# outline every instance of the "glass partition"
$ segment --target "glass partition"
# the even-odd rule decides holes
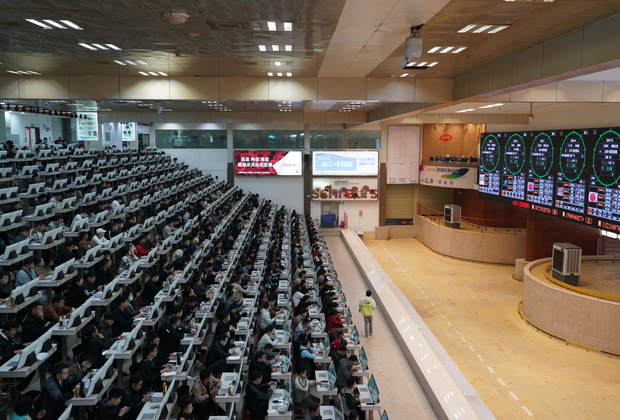
[[[160,149],[183,148],[191,149],[196,148],[227,149],[227,130],[155,130],[156,142],[156,146]]]
[[[366,149],[380,149],[381,145],[381,134],[379,130],[368,131],[346,130],[313,130],[310,134],[311,139],[310,144],[312,149],[353,149],[357,148]]]
[[[279,149],[283,150],[300,149],[304,149],[304,134],[303,130],[233,130],[233,149]]]

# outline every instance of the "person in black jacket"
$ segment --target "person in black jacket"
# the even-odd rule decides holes
[[[56,419],[62,414],[65,409],[65,402],[74,397],[73,389],[78,381],[68,376],[69,366],[65,363],[59,363],[54,368],[52,375],[46,381],[41,392],[41,409],[46,411],[44,419],[47,420]]]
[[[103,342],[110,347],[118,340],[119,340],[123,337],[120,335],[114,335],[113,327],[116,317],[114,313],[109,311],[106,311],[103,316],[103,320],[96,323],[97,328],[99,333],[103,336]]]
[[[20,354],[25,345],[20,344],[15,341],[14,336],[16,335],[18,326],[17,322],[9,320],[4,323],[1,335],[0,333],[0,366],[10,359],[16,354]]]
[[[148,343],[153,343],[157,348],[157,356],[153,360],[154,364],[158,366],[162,366],[168,364],[169,360],[173,359],[176,360],[176,355],[172,355],[168,353],[163,352],[159,346],[161,339],[157,333],[150,333],[148,336]]]
[[[161,374],[170,371],[171,366],[168,364],[162,366],[154,364],[154,360],[157,356],[157,345],[150,343],[144,347],[143,353],[144,357],[140,364],[140,373],[143,379],[142,392],[160,391],[162,385]]]
[[[162,285],[159,280],[160,276],[159,272],[153,272],[150,277],[148,281],[146,281],[144,286],[143,293],[143,299],[142,301],[144,305],[149,305],[153,304],[155,296],[157,295],[162,288]]]
[[[180,323],[180,319],[176,316],[172,316],[167,324],[163,326],[160,331],[160,335],[161,339],[160,346],[162,350],[167,353],[172,353],[181,351],[181,341],[184,337],[184,333],[179,329]]]
[[[151,401],[152,393],[150,392],[145,395],[141,390],[143,383],[143,377],[139,374],[135,374],[130,377],[129,385],[124,389],[124,393],[122,397],[122,405],[128,407],[129,411],[125,417],[126,420],[134,420],[137,418],[146,402]]]
[[[88,297],[84,289],[84,279],[80,276],[75,276],[72,280],[67,299],[67,306],[74,308],[78,308],[85,303]]]
[[[8,287],[9,279],[9,273],[5,272],[0,272],[0,299],[7,299],[11,296],[11,291]]]
[[[118,387],[113,387],[108,392],[108,399],[97,402],[97,420],[121,420],[126,413],[129,412],[129,407],[125,406],[119,409],[119,405],[121,402],[123,394],[123,390]]]
[[[102,353],[103,351],[108,350],[110,346],[104,343],[102,334],[98,332],[97,328],[91,324],[83,328],[83,353],[92,355],[94,359],[93,362],[92,367],[96,369],[100,368],[106,361]]]
[[[26,342],[30,342],[34,341],[44,334],[48,330],[55,324],[51,322],[45,322],[43,318],[43,309],[40,301],[36,301],[28,306],[29,312],[22,322],[21,326],[22,330],[22,339]]]
[[[273,383],[261,384],[262,378],[261,372],[256,370],[250,372],[249,376],[250,380],[246,388],[245,404],[253,418],[262,418],[266,417],[269,404],[269,400],[273,392],[270,388]]]
[[[233,348],[228,345],[228,338],[226,335],[222,335],[215,338],[211,348],[209,350],[207,355],[206,366],[210,368],[213,371],[220,371],[225,372],[229,371],[229,367],[227,364],[227,357],[231,354],[230,350]]]
[[[268,366],[265,362],[266,356],[264,352],[258,349],[255,354],[253,359],[250,363],[249,368],[249,372],[257,371],[261,373],[262,379],[261,383],[263,384],[271,382],[271,375],[272,371],[276,370],[276,367]]]
[[[56,266],[60,265],[66,262],[75,257],[74,253],[72,252],[78,248],[74,241],[70,240],[66,240],[62,249],[58,253],[54,262]]]
[[[101,263],[100,267],[97,269],[96,286],[104,286],[114,280],[114,274],[111,268],[112,262],[110,259],[104,258]]]
[[[116,303],[116,307],[113,312],[115,316],[115,321],[113,327],[114,335],[119,336],[124,332],[130,332],[133,328],[133,320],[144,316],[140,313],[132,317],[128,315],[125,311],[126,306],[130,303],[126,295],[122,295],[117,298]]]

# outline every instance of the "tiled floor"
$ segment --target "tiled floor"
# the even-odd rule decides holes
[[[366,244],[377,260],[400,288],[498,419],[528,419],[533,417],[543,419],[616,419],[620,410],[620,358],[611,358],[565,344],[537,332],[520,319],[516,309],[522,293],[522,284],[512,279],[513,267],[479,264],[459,261],[435,254],[416,240],[402,239],[385,241],[368,241]],[[415,284],[396,265],[397,261],[414,280]]]

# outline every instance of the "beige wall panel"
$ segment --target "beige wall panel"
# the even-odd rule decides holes
[[[211,122],[212,118],[211,117],[212,112],[190,112],[188,113],[188,117],[187,119],[189,123],[207,123]]]
[[[142,122],[147,122],[162,123],[166,122],[166,120],[165,113],[151,112],[146,111],[141,113]]]
[[[109,100],[114,99],[119,99],[120,97],[119,77],[115,76],[72,76],[70,79],[70,91],[72,99],[88,99],[92,100],[105,99]]]
[[[402,119],[398,120],[398,123],[414,123],[418,122],[423,123],[435,123],[439,122],[440,116],[440,114],[434,113],[428,113],[426,114],[417,114],[414,119],[413,117],[411,120],[406,119]]]
[[[511,86],[512,82],[513,58],[509,57],[507,58],[496,62],[489,65],[489,90],[492,91],[505,88]]]
[[[511,93],[511,101],[520,102],[555,102],[556,98],[556,91],[557,93],[556,83],[552,83],[546,85],[540,86],[533,88],[526,89],[516,92]]]
[[[485,93],[489,91],[489,66],[486,66],[479,69],[472,71],[470,75],[470,96],[474,96]]]
[[[303,123],[304,121],[303,122],[304,115],[303,117],[303,112],[279,112],[280,115],[281,113],[280,120],[283,123],[294,122],[298,122]]]
[[[305,112],[307,113],[303,113],[304,124],[305,123],[323,123],[327,122],[326,119],[325,113],[319,112]],[[341,113],[339,114],[343,114],[345,113]]]
[[[484,117],[484,123],[487,124],[504,124],[506,119],[504,114],[485,114]]]
[[[10,99],[15,98],[15,99],[19,98],[19,77],[0,77],[0,96],[4,99]]]
[[[318,100],[317,78],[307,77],[309,78],[269,78],[269,99],[274,100]],[[290,113],[282,113],[286,115]]]
[[[512,84],[517,85],[541,79],[542,75],[543,52],[544,50],[543,45],[540,45],[515,55],[513,59],[513,77]]]
[[[510,97],[510,93],[505,93],[507,94],[503,94],[491,97],[485,99],[485,101],[497,103],[503,103],[510,102],[511,98]]]
[[[470,96],[469,93],[470,84],[469,86],[470,78],[470,74],[468,73],[462,75],[455,78],[455,88],[454,99],[457,100],[466,98]]]
[[[367,121],[367,116],[366,112],[349,112],[351,113],[347,113],[349,118],[349,122],[352,123],[366,123]]]
[[[68,76],[40,76],[32,77],[20,76],[20,97],[23,99],[70,99],[70,84]]]
[[[121,99],[128,100],[141,100],[145,99],[156,100],[166,100],[170,98],[170,80],[165,78],[126,77],[120,76]]]
[[[233,112],[213,112],[212,115],[212,122],[217,123],[233,123],[234,121],[234,117]]]
[[[282,112],[277,113],[275,112],[258,112],[257,115],[257,121],[259,124],[262,123],[279,123],[280,121],[280,115]]]
[[[368,100],[374,100],[399,101],[408,102],[415,101],[415,78],[368,78],[367,81]]]
[[[267,78],[253,77],[220,77],[220,94],[219,98],[222,100],[248,100],[252,99],[259,100],[269,100],[269,83]]]
[[[215,100],[219,99],[219,78],[213,77],[176,77],[170,79],[170,98],[176,100]]]
[[[117,113],[115,112],[98,112],[98,121],[99,123],[116,122],[120,120],[117,117]]]
[[[483,124],[484,122],[484,115],[486,114],[476,114],[464,113],[461,118],[462,118],[462,122],[468,124]]]
[[[459,114],[439,114],[439,120],[443,123],[448,123],[459,124],[462,122],[461,115]]]
[[[437,79],[417,79],[415,83],[414,101],[418,102],[433,101],[452,101],[454,94],[454,79]]]
[[[612,81],[604,81],[604,91],[603,102],[620,102],[620,82]]]
[[[527,124],[527,114],[506,114],[505,117],[505,123],[508,124]]]
[[[586,27],[583,31],[583,67],[586,67],[620,58],[620,31],[617,30],[620,26],[620,15],[615,15],[593,25]]]
[[[325,115],[325,122],[328,123],[344,123],[348,122],[348,118],[345,114],[344,112],[326,112]]]
[[[582,58],[582,53],[583,31],[576,31],[550,41],[544,44],[543,67],[543,77],[547,77],[564,73],[581,68]]]
[[[557,102],[600,102],[603,98],[603,81],[571,81],[562,81],[557,83]]]
[[[189,123],[188,119],[187,112],[166,112],[162,113],[164,116],[164,122],[186,123]]]
[[[256,112],[233,112],[234,122],[249,123],[253,123],[258,122]]]
[[[327,78],[318,78],[318,100],[329,100],[362,101],[366,100],[366,80],[364,79]]]

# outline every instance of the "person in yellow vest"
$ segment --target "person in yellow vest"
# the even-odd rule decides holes
[[[376,305],[374,300],[375,299],[371,298],[372,292],[369,290],[366,291],[366,296],[360,300],[359,305],[359,310],[362,314],[364,318],[365,337],[372,336],[373,334],[372,324],[372,320],[375,310]]]

